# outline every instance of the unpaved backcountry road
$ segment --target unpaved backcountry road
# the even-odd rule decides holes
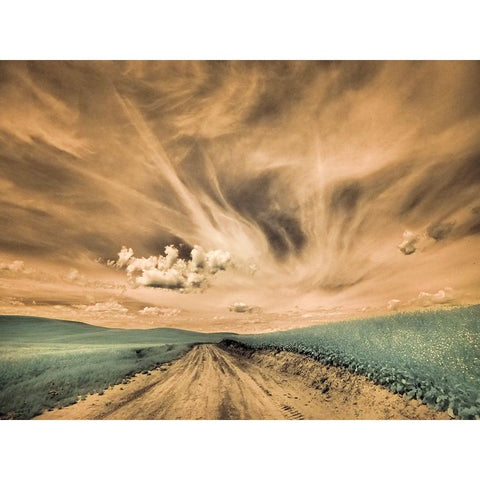
[[[135,377],[127,383],[110,387],[102,395],[94,394],[71,406],[43,413],[37,418],[44,419],[357,419],[425,419],[448,418],[447,414],[434,412],[415,400],[408,400],[399,395],[393,394],[361,377],[337,368],[324,366],[306,357],[286,352],[255,352],[236,347],[228,347],[206,344],[196,346],[185,356],[165,367]]]

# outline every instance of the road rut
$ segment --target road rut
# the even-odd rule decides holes
[[[286,352],[255,352],[207,344],[194,346],[183,358],[145,374],[137,375],[127,383],[111,387],[102,394],[91,395],[73,405],[61,409],[45,412],[37,418],[44,419],[296,419],[423,419],[448,418],[447,414],[434,412],[418,402],[393,394],[362,377],[333,367],[327,367],[304,356]]]

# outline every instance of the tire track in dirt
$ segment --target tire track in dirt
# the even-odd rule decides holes
[[[37,418],[44,419],[296,419],[343,419],[367,418],[374,419],[397,418],[448,418],[446,414],[433,411],[415,401],[393,394],[362,377],[322,365],[307,357],[286,352],[254,352],[235,347],[204,344],[194,346],[186,355],[171,364],[164,365],[146,374],[138,374],[126,384],[117,385],[106,390],[102,395],[94,394],[71,406],[43,413]]]

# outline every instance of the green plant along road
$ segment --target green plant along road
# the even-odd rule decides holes
[[[79,396],[102,391],[109,386],[120,382],[125,377],[154,367],[177,358],[184,354],[196,343],[214,343],[221,340],[222,334],[204,334],[173,329],[128,330],[103,328],[76,322],[29,317],[5,317],[0,317],[0,417],[5,418],[30,418],[45,409],[74,403]]]
[[[258,335],[208,334],[171,329],[132,330],[110,329],[74,322],[27,317],[0,317],[0,417],[5,418],[30,418],[46,409],[74,403],[78,397],[88,393],[99,392],[132,374],[144,371],[184,355],[196,343],[217,343],[224,339],[231,339],[255,349],[273,349],[290,351],[307,355],[327,365],[339,366],[363,375],[393,392],[415,398],[439,411],[448,410],[450,414],[465,419],[480,418],[480,305],[462,308],[399,314],[369,319],[335,323],[300,329]]]
[[[267,334],[238,336],[237,341],[256,349],[271,348],[291,351],[307,355],[329,365],[342,366],[353,372],[362,374],[393,392],[417,399],[437,410],[447,410],[463,419],[478,419],[480,415],[480,305],[469,307],[399,314],[365,320],[350,321]]]

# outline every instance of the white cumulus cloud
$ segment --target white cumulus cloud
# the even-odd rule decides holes
[[[416,244],[418,243],[419,239],[418,235],[413,232],[406,230],[403,234],[403,240],[397,247],[400,251],[406,255],[412,254],[417,250]]]
[[[211,274],[213,274],[220,270],[225,270],[231,261],[231,253],[220,250],[215,250],[207,253],[206,256],[206,262],[209,269]]]
[[[112,266],[116,266],[117,268],[121,268],[125,266],[133,256],[134,254],[133,249],[122,246],[121,250],[118,254],[118,259],[116,262],[112,260],[108,261],[106,265]]]
[[[254,307],[256,306],[249,305],[243,302],[234,302],[233,304],[229,306],[229,310],[234,312],[241,313],[245,313],[245,312],[249,313],[254,312],[258,312],[260,311],[259,307]]]
[[[185,286],[185,279],[182,273],[173,268],[162,270],[156,268],[144,269],[141,276],[136,278],[136,283],[139,285],[163,288],[175,289]]]
[[[457,298],[453,289],[449,287],[444,288],[439,290],[435,293],[430,293],[423,291],[419,293],[418,298],[418,302],[423,306],[429,306],[437,304],[444,304],[451,303]]]
[[[387,310],[395,311],[406,308],[419,307],[423,307],[425,308],[437,305],[453,305],[461,303],[461,296],[459,292],[450,287],[444,287],[443,289],[439,289],[437,292],[433,293],[422,291],[415,297],[402,301],[398,299],[393,299],[387,302]]]
[[[218,271],[227,269],[232,263],[231,253],[220,250],[214,250],[206,252],[201,246],[195,245],[191,252],[191,258],[187,261],[179,257],[178,249],[171,245],[165,246],[164,255],[136,258],[132,249],[124,246],[118,254],[118,261],[107,261],[107,265],[117,268],[126,270],[127,275],[135,285],[140,286],[190,291],[208,286],[209,281]]]

